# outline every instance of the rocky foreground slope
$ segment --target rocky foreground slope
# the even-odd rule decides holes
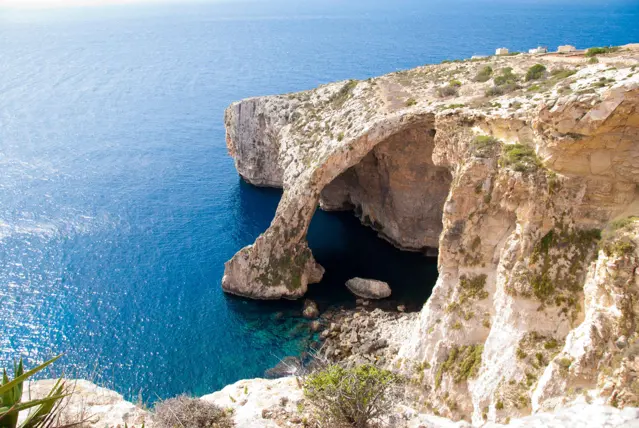
[[[227,264],[222,286],[226,292],[257,299],[300,298],[309,284],[320,281],[324,270],[314,259],[306,241],[307,228],[317,207],[328,210],[351,210],[395,246],[412,251],[439,252],[439,279],[410,338],[401,348],[392,366],[412,378],[418,410],[481,424],[487,421],[504,422],[527,414],[557,409],[577,401],[604,403],[620,407],[639,405],[637,318],[639,307],[639,208],[639,47],[630,45],[613,54],[599,56],[597,62],[578,56],[522,55],[431,65],[363,81],[338,82],[300,93],[254,98],[232,104],[226,112],[227,144],[241,177],[255,185],[283,187],[284,193],[270,227],[254,243],[238,252]]]

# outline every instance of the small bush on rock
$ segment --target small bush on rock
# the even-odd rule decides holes
[[[474,81],[479,82],[487,82],[491,77],[493,73],[493,69],[489,66],[486,66],[479,70],[479,71],[474,78]]]
[[[541,162],[537,157],[534,149],[530,147],[519,144],[505,145],[500,162],[500,166],[509,168],[519,172],[531,172],[536,170],[542,166]]]
[[[506,67],[501,70],[501,74],[494,77],[494,84],[500,86],[508,84],[514,84],[518,81],[518,76],[512,72],[512,67]]]
[[[495,86],[488,88],[485,92],[486,97],[500,96],[504,94],[504,91],[502,87],[496,86]]]
[[[501,146],[501,141],[495,138],[495,137],[483,135],[479,135],[474,138],[470,146],[472,154],[477,157],[482,158],[487,158],[491,156],[495,150],[495,148]]]
[[[544,75],[546,71],[546,67],[541,64],[536,64],[529,68],[526,75],[525,80],[528,81],[541,79]]]
[[[417,101],[413,98],[409,98],[405,103],[407,107],[409,107],[413,106],[417,104]]]
[[[193,398],[184,395],[162,401],[156,405],[155,410],[154,426],[158,428],[233,428],[235,425],[229,413],[215,405],[197,398]]]
[[[367,364],[348,369],[338,365],[329,366],[310,375],[304,380],[304,393],[306,398],[322,413],[318,416],[323,427],[338,427],[342,426],[358,428],[367,428],[384,416],[389,413],[396,397],[399,378],[391,372]]]
[[[457,95],[459,91],[458,87],[454,86],[452,86],[446,85],[448,86],[444,86],[437,89],[437,95],[442,98],[453,96],[457,96]]]
[[[587,58],[588,57],[595,57],[596,55],[612,53],[618,51],[620,47],[609,46],[611,47],[599,47],[589,48],[586,53]]]

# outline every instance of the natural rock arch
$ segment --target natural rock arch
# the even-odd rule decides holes
[[[442,228],[442,210],[451,182],[451,176],[447,169],[435,166],[432,160],[434,133],[434,114],[395,114],[375,122],[358,135],[331,146],[322,153],[303,151],[296,147],[289,147],[293,157],[287,167],[282,167],[284,192],[271,225],[253,244],[240,250],[226,265],[222,286],[226,292],[252,298],[266,299],[299,298],[306,292],[308,283],[320,282],[324,269],[315,261],[306,241],[308,227],[318,205],[327,210],[358,208],[356,212],[364,222],[374,227],[383,237],[400,248],[419,251],[437,247]],[[269,150],[282,152],[290,135],[290,126],[285,126],[271,142]],[[264,175],[270,175],[261,164],[248,174],[252,182],[261,182],[253,171],[258,170]],[[259,134],[262,138],[277,133],[260,129]],[[239,119],[233,121],[227,120],[227,124],[247,122]],[[230,137],[229,142],[231,152],[236,150]],[[256,125],[269,126],[263,119]],[[251,114],[256,115],[255,109],[251,109]],[[308,167],[309,157],[313,165]],[[273,180],[261,180],[272,184]]]

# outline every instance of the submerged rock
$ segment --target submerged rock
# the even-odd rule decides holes
[[[318,317],[319,315],[319,309],[317,303],[312,300],[308,299],[306,299],[304,303],[303,312],[303,316],[308,319],[313,319]]]
[[[368,299],[381,299],[389,297],[391,294],[391,290],[388,284],[382,281],[360,278],[354,278],[346,281],[346,286],[351,292],[357,296]]]
[[[322,326],[320,322],[315,320],[311,322],[309,327],[312,332],[317,332],[321,330]]]

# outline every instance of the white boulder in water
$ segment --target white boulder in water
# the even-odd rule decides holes
[[[387,283],[382,281],[377,280],[360,278],[356,277],[351,279],[346,282],[346,286],[351,292],[357,296],[368,299],[381,299],[389,297],[391,294],[391,289]]]

